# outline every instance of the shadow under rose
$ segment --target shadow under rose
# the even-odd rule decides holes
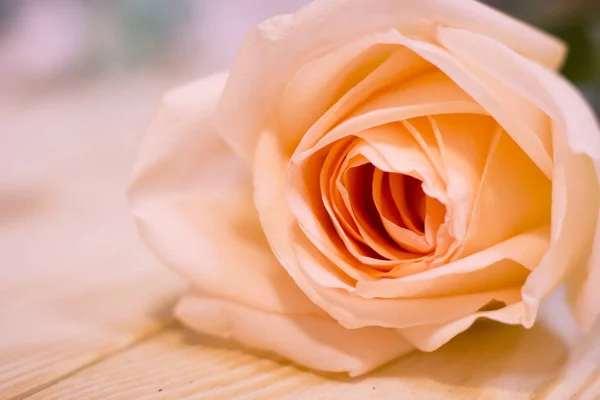
[[[554,378],[568,356],[567,348],[560,338],[541,322],[529,330],[514,326],[508,326],[490,321],[479,321],[468,331],[458,336],[443,347],[432,353],[414,352],[391,362],[376,370],[359,378],[351,378],[345,374],[316,371],[297,365],[271,353],[245,347],[230,341],[198,334],[186,329],[182,331],[182,342],[188,345],[198,345],[232,351],[242,351],[262,359],[267,359],[281,366],[292,366],[301,373],[309,374],[318,381],[315,390],[322,385],[334,384],[342,390],[344,386],[354,396],[381,393],[396,393],[400,396],[408,390],[420,391],[424,386],[430,395],[479,393],[491,391],[517,394],[531,394]]]
[[[387,365],[364,378],[392,379],[401,377],[405,379],[427,379],[455,387],[490,388],[504,389],[513,392],[531,393],[554,377],[567,357],[567,348],[560,338],[556,335],[541,322],[537,324],[531,329],[527,330],[519,326],[509,326],[487,320],[476,322],[473,327],[436,351],[429,353],[415,352]]]
[[[355,380],[344,374],[338,373],[332,373],[314,370],[295,363],[267,350],[262,350],[248,347],[234,341],[199,333],[188,328],[184,325],[180,323],[181,340],[183,344],[193,346],[201,346],[231,351],[243,352],[247,354],[261,359],[268,360],[281,366],[291,366],[301,372],[312,374],[322,378],[342,382],[351,382]]]

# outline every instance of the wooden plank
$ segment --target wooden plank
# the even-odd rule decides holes
[[[414,399],[557,399],[596,399],[600,397],[598,360],[600,341],[596,332],[583,341],[570,328],[556,331],[555,320],[537,325],[530,330],[487,322],[479,323],[472,329],[434,353],[414,353],[356,381],[342,375],[315,373],[289,364],[279,359],[244,351],[233,345],[207,337],[198,336],[181,328],[170,329],[152,337],[125,351],[80,372],[34,395],[31,399],[212,399]],[[564,308],[551,303],[546,308],[546,313],[564,312]]]
[[[182,289],[182,282],[161,266],[141,245],[126,207],[124,191],[139,139],[161,93],[173,83],[173,79],[152,73],[124,80],[116,79],[91,83],[47,94],[23,103],[2,104],[0,118],[0,251],[3,265],[0,274],[0,399],[17,398],[36,391],[81,368],[125,347],[170,322],[169,307]]]
[[[99,285],[85,296],[66,296],[60,299],[48,300],[45,304],[28,302],[0,315],[2,329],[0,349],[0,398],[22,397],[26,393],[33,392],[72,372],[121,349],[163,327],[170,321],[168,310],[173,300],[173,289],[164,273],[152,274],[134,274],[111,285]]]

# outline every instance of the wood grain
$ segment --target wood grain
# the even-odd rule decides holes
[[[194,334],[172,323],[170,307],[184,289],[184,282],[158,264],[140,243],[125,205],[124,191],[138,141],[161,92],[182,79],[153,72],[131,77],[93,83],[53,93],[26,103],[2,105],[0,117],[0,250],[0,399],[305,399],[572,399],[587,400],[600,399],[600,326],[584,338],[579,334],[559,292],[542,308],[540,323],[530,330],[484,322],[433,354],[414,353],[355,381],[345,376],[314,373],[271,356],[241,349],[234,345]]]
[[[583,371],[590,359],[569,360],[569,352],[565,343],[545,326],[540,325],[527,332],[517,327],[502,326],[492,323],[479,323],[476,327],[433,354],[413,353],[361,379],[352,380],[342,375],[313,373],[272,357],[259,356],[214,339],[194,335],[180,328],[166,330],[31,397],[33,399],[142,399],[415,399],[529,399],[536,398],[559,399],[594,399],[597,393],[598,370]],[[560,379],[574,374],[583,384],[573,381],[561,386]],[[584,352],[591,350],[586,343]]]
[[[162,267],[142,247],[126,208],[124,191],[138,141],[161,93],[173,80],[154,75],[125,81],[115,80],[92,83],[53,93],[19,104],[3,104],[0,116],[0,252],[3,264],[0,273],[0,399],[19,398],[49,384],[134,342],[170,322],[169,307],[182,289],[182,282]]]

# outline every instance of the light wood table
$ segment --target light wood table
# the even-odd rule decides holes
[[[316,374],[273,357],[264,357],[244,351],[231,344],[191,333],[172,320],[169,311],[186,284],[159,264],[140,243],[125,204],[124,190],[139,139],[161,93],[179,79],[154,72],[131,77],[82,84],[27,101],[1,106],[0,127],[0,399],[311,399],[587,399],[600,399],[600,335],[598,329],[586,338],[579,336],[558,292],[542,310],[542,321],[530,330],[483,322],[433,354],[414,353],[355,381],[341,375]]]

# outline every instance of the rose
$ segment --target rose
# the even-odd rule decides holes
[[[142,148],[130,190],[130,202],[145,240],[163,261],[191,279],[191,292],[180,301],[175,312],[182,321],[199,331],[229,337],[246,345],[274,351],[311,368],[360,374],[413,349],[434,350],[481,318],[531,327],[541,300],[560,283],[567,281],[579,321],[589,327],[600,310],[598,223],[600,134],[592,112],[573,87],[555,72],[564,57],[564,47],[558,40],[472,0],[320,0],[292,15],[278,16],[257,26],[246,38],[229,73],[210,77],[168,94]]]

